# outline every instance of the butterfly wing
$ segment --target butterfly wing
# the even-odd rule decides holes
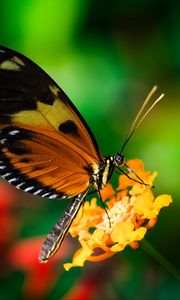
[[[86,189],[90,182],[90,178],[94,169],[97,169],[99,161],[103,160],[94,137],[85,121],[72,103],[66,95],[48,75],[29,59],[22,55],[16,52],[0,46],[0,126],[1,130],[0,135],[0,174],[11,183],[24,190],[41,196],[54,198],[57,197],[71,197]]]

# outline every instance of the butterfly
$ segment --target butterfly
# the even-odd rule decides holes
[[[23,55],[13,50],[0,46],[0,176],[19,189],[42,197],[46,197],[50,199],[72,199],[69,206],[48,235],[44,243],[39,257],[41,262],[46,262],[54,255],[61,245],[76,215],[86,196],[94,186],[99,191],[103,188],[110,179],[113,173],[114,169],[118,169],[124,165],[128,168],[125,163],[125,159],[123,152],[125,146],[136,129],[147,114],[163,95],[159,97],[140,119],[139,118],[152,95],[156,89],[156,87],[151,91],[142,106],[120,151],[114,155],[103,157],[99,149],[94,136],[88,125],[69,98],[62,90],[39,66]]]

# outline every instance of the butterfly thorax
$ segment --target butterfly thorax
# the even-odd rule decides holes
[[[101,161],[96,169],[93,170],[93,174],[92,177],[93,183],[97,189],[101,189],[104,188],[107,183],[110,179],[114,170],[115,167],[119,167],[123,165],[125,161],[123,154],[120,154],[118,153],[113,156],[109,156],[104,158],[104,161]]]

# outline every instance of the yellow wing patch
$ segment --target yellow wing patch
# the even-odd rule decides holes
[[[0,69],[4,70],[19,71],[20,71],[21,67],[15,62],[10,60],[7,60],[3,62],[0,64]]]
[[[12,58],[12,62],[13,61],[18,64],[22,66],[25,66],[25,64],[19,57],[15,56]]]
[[[15,56],[10,59],[8,59],[4,61],[0,64],[0,69],[3,70],[18,71],[22,70],[21,69],[21,67],[25,65],[21,59],[16,56]]]
[[[44,117],[40,112],[41,111],[32,110],[28,110],[30,111],[23,110],[13,115],[11,119],[12,124],[17,125],[21,125],[21,126],[25,125],[29,126],[28,125],[39,128],[44,128],[47,130],[52,130],[52,126],[51,125]]]
[[[68,120],[72,120],[70,121],[76,122],[76,120],[70,111],[67,107],[60,99],[56,99],[53,104],[53,105],[44,104],[44,103],[38,101],[37,104],[37,110],[41,112],[41,113],[49,122],[52,126],[54,128],[58,131],[59,129],[59,125],[62,123],[66,122]]]
[[[2,49],[0,53],[1,59],[0,68],[1,72],[0,91],[1,89],[0,100],[0,127],[3,128],[8,125],[24,128],[30,127],[32,131],[38,132],[39,128],[45,131],[57,131],[59,135],[59,140],[61,140],[62,136],[78,147],[94,159],[98,161],[103,159],[100,153],[93,135],[85,121],[68,97],[66,95],[47,74],[31,61],[19,54],[10,50],[4,50]]]

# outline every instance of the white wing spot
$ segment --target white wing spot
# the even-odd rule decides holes
[[[0,165],[0,170],[2,170],[6,168],[5,164],[4,166],[3,164],[1,167]]]
[[[54,85],[49,85],[49,88],[56,97],[58,97],[59,88],[58,88]]]
[[[58,197],[58,194],[51,194],[53,195],[49,196],[49,199],[53,199]]]
[[[0,142],[1,144],[5,144],[5,143],[7,139],[5,138],[3,139],[1,139]]]
[[[17,178],[11,178],[11,179],[7,181],[10,183],[11,183],[18,180]]]
[[[5,178],[12,174],[13,173],[9,172],[3,175],[1,176],[4,178]]]
[[[45,197],[49,195],[51,193],[49,192],[46,193],[41,195],[41,197]]]
[[[19,188],[27,182],[22,182],[16,186],[17,189],[21,189]]]
[[[18,131],[20,130],[13,130],[8,133],[10,135],[15,135],[20,132]]]
[[[25,64],[19,57],[15,56],[12,58],[12,62],[13,61],[18,64],[22,66],[25,66]]]
[[[33,193],[34,195],[38,195],[43,189],[40,189],[38,190]]]
[[[34,186],[31,186],[26,188],[23,190],[26,192],[28,192],[34,188]]]

